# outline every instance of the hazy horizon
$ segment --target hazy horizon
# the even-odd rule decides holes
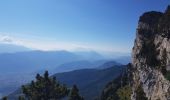
[[[166,8],[169,1],[154,2],[154,0],[148,1],[147,0],[141,1],[135,1],[131,0],[127,1],[119,0],[112,1],[112,0],[105,1],[99,0],[92,0],[82,1],[76,0],[70,1],[64,0],[60,1],[50,0],[52,1],[38,0],[31,0],[27,1],[17,0],[9,2],[8,1],[0,1],[0,11],[2,16],[0,16],[0,43],[5,43],[18,45],[26,47],[31,49],[47,51],[63,50],[72,51],[92,51],[108,53],[109,52],[130,53],[132,48],[135,36],[135,28],[137,25],[138,17],[144,12],[154,10],[158,11],[162,11]]]
[[[111,99],[129,99],[141,98],[150,95],[153,97],[160,96],[161,98],[168,97],[168,93],[166,87],[168,87],[166,79],[170,80],[169,63],[170,59],[168,56],[170,51],[168,47],[169,43],[169,28],[170,24],[169,19],[170,0],[0,0],[0,72],[0,99],[6,100],[31,99],[53,100],[54,99],[85,100],[92,100],[96,99],[100,100]],[[163,15],[163,13],[168,5],[168,10]],[[160,87],[158,92],[155,86]],[[145,92],[155,90],[153,93]]]

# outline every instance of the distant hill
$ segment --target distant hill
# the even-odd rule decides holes
[[[97,68],[99,69],[103,69],[110,68],[116,66],[120,66],[121,64],[117,62],[113,61],[108,61],[106,62]]]
[[[91,52],[88,56],[84,56],[80,54],[80,55],[78,54],[66,51],[50,51],[46,52],[40,51],[27,51],[29,52],[24,52],[10,53],[6,53],[0,54],[0,69],[1,67],[0,73],[10,73],[17,72],[15,73],[22,72],[22,73],[29,72],[34,72],[38,70],[47,70],[55,68],[59,66],[59,65],[64,66],[66,66],[61,64],[69,63],[70,64],[78,61],[83,61],[85,60],[94,62],[92,61],[96,60],[103,59],[101,55],[100,58],[99,57],[100,54],[95,53],[96,55],[95,57]],[[92,59],[90,58],[94,57],[97,59]],[[82,65],[82,62],[78,62],[81,64],[78,65]],[[84,64],[88,62],[83,63]],[[87,63],[86,65],[88,65]]]
[[[131,56],[122,56],[112,59],[117,62],[125,65],[131,62]]]
[[[82,61],[78,61],[66,63],[61,65],[54,69],[52,69],[54,70],[50,72],[53,72],[57,73],[62,72],[66,72],[75,70],[89,68],[90,69],[94,68],[98,68],[100,65],[102,68],[102,65],[104,69],[105,66],[109,67],[107,66],[112,67],[114,65],[120,65],[120,64],[114,61],[111,62],[112,61],[106,60],[98,60],[92,61],[84,60],[80,60]],[[110,62],[110,66],[108,65],[104,65],[105,63],[109,63]]]
[[[101,60],[101,58],[104,59],[104,57],[98,53],[94,51],[75,51],[77,52],[73,52],[73,53],[81,56],[85,59],[97,60]]]
[[[26,48],[27,47],[17,45],[4,43],[0,43],[0,54],[3,53],[13,53],[18,52],[29,51],[32,49]]]
[[[43,73],[45,69],[46,70],[49,70],[50,74],[52,74],[71,71],[81,69],[91,68],[90,69],[94,68],[98,69],[98,67],[102,66],[102,65],[111,60],[106,60],[101,57],[100,54],[93,52],[86,52],[88,53],[83,52],[79,53],[64,51],[50,51],[46,52],[42,51],[28,51],[26,52],[6,53],[0,54],[0,80],[2,84],[1,86],[0,84],[0,95],[4,95],[8,94],[19,87],[21,84],[25,84],[27,82],[31,80],[36,73]],[[83,54],[88,54],[88,56],[86,55]],[[115,63],[115,64],[117,65],[116,61]],[[108,68],[110,67],[105,67]]]
[[[54,68],[59,65],[62,64],[69,62],[77,61],[81,59],[81,56],[76,55],[70,52],[64,51],[45,52],[41,51],[29,51],[31,52],[26,52],[10,53],[0,54],[0,69],[1,67],[0,73],[12,73],[14,72],[18,73],[33,72],[37,70],[45,69]]]
[[[44,73],[44,70],[38,70],[40,71],[36,71],[30,74],[26,73],[25,74],[21,73],[9,75],[6,75],[0,76],[1,85],[0,86],[0,92],[2,95],[9,94],[9,93],[14,91],[15,90],[23,84],[27,83],[28,82],[33,79],[37,72],[38,73]],[[100,66],[103,66],[102,69],[113,67],[115,65],[117,65],[117,63],[113,61],[114,62],[109,64],[109,65],[107,64],[107,60],[100,60],[94,61],[80,60],[82,61],[77,61],[69,63],[67,63],[60,65],[56,68],[52,70],[49,70],[50,74],[65,72],[81,69],[89,68],[90,69],[94,68],[99,69]],[[111,61],[108,62],[109,63]]]
[[[54,76],[56,76],[59,81],[71,87],[74,83],[75,84],[79,87],[80,91],[80,93],[84,96],[86,100],[94,100],[94,98],[100,95],[102,90],[107,83],[112,80],[116,78],[120,75],[122,71],[125,66],[113,66],[113,67],[105,69],[99,70],[101,69],[86,69],[71,71],[72,72],[61,73],[53,75]]]
[[[69,87],[72,87],[73,84],[75,84],[79,87],[80,91],[80,92],[85,98],[85,100],[93,100],[93,99],[101,94],[101,92],[107,83],[112,80],[118,77],[126,66],[121,66],[121,65],[119,66],[114,66],[110,68],[102,69],[85,69],[77,70],[69,72],[59,73],[58,73],[51,76],[55,76],[60,82],[65,84]],[[10,98],[14,99],[15,98],[21,93],[20,89],[18,89],[18,90],[10,94],[9,97]]]
[[[31,79],[32,79],[34,74],[42,70],[51,69],[55,68],[60,65],[66,63],[80,60],[81,58],[81,56],[76,55],[72,53],[65,51],[46,52],[38,51],[28,51],[30,52],[26,52],[8,53],[0,54],[0,83],[1,81],[0,90],[0,95],[6,95],[18,88],[21,84],[24,84]]]

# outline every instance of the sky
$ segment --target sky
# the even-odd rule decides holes
[[[170,0],[0,0],[0,42],[9,43],[18,45],[22,45],[33,49],[44,50],[68,50],[72,51],[85,50],[92,50],[100,52],[118,52],[127,53],[131,52],[132,47],[134,42],[136,29],[139,17],[146,11],[164,11],[169,3],[170,5]]]

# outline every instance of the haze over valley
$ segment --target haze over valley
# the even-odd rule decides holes
[[[161,1],[149,0],[81,0],[9,0],[0,1],[0,58],[0,100],[169,100],[170,96],[170,14],[170,1],[166,0]]]

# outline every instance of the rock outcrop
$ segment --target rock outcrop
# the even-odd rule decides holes
[[[156,12],[154,11],[145,13],[141,16],[139,20],[135,42],[133,49],[132,56],[132,63],[133,71],[132,69],[133,78],[131,84],[132,82],[132,89],[133,93],[131,97],[132,100],[136,100],[137,95],[138,95],[136,91],[137,91],[138,87],[142,87],[143,90],[148,100],[170,100],[170,80],[169,82],[168,77],[170,70],[170,7],[169,5],[167,9],[164,13],[160,12]]]

